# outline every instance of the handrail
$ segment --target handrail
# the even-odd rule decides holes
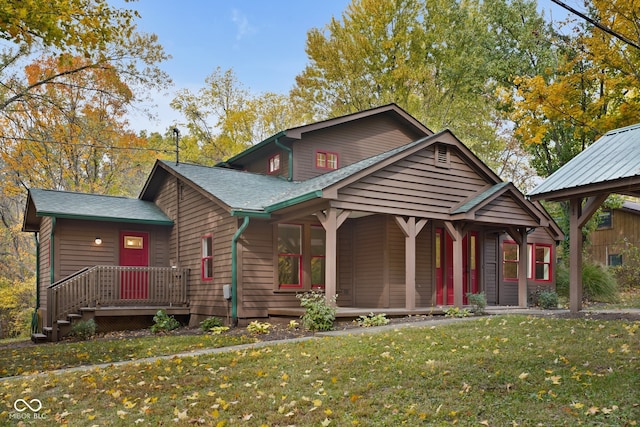
[[[104,306],[111,306],[120,307],[145,305],[152,306],[187,306],[187,289],[188,269],[177,269],[168,267],[94,266],[84,268],[63,279],[58,281],[47,288],[47,319],[46,326],[52,326],[59,320],[66,320],[70,314],[79,313],[83,307],[94,308]]]

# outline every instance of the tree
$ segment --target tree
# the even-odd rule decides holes
[[[195,138],[200,152],[197,156],[198,162],[204,164],[215,164],[282,130],[300,123],[299,119],[287,97],[273,93],[253,94],[240,83],[231,68],[223,72],[219,66],[205,81],[205,86],[195,94],[187,90],[180,91],[170,105],[182,114],[186,120],[185,125],[189,131],[187,138]],[[186,139],[187,147],[193,147],[193,140]]]
[[[523,63],[531,62],[533,47],[538,47],[529,35],[534,29],[542,33],[543,20],[536,10],[535,2],[523,0],[471,0],[462,2],[454,0],[354,0],[339,20],[333,18],[325,29],[312,29],[308,34],[306,51],[311,63],[297,76],[292,95],[298,109],[311,112],[315,119],[327,118],[391,102],[395,102],[435,131],[450,127],[482,160],[497,169],[504,165],[503,151],[508,141],[501,136],[505,126],[498,111],[497,87],[511,84],[512,73],[523,68]],[[511,23],[516,16],[521,25]]]

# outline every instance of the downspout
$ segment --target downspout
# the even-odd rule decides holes
[[[279,137],[276,137],[274,141],[275,141],[276,146],[288,152],[288,175],[287,179],[288,181],[292,181],[293,175],[293,151],[291,147],[288,147],[283,144],[279,142]]]
[[[237,242],[240,236],[245,230],[249,226],[250,216],[244,216],[243,222],[235,233],[232,238],[232,282],[231,286],[232,294],[232,326],[237,326],[238,321],[237,316],[237,285],[238,287],[237,278]]]
[[[36,280],[36,302],[34,312],[32,315],[31,328],[31,333],[35,333],[39,332],[38,328],[39,324],[38,319],[38,311],[40,308],[40,243],[38,238],[38,234],[36,231],[34,234],[34,238],[36,246],[36,274],[35,272]]]

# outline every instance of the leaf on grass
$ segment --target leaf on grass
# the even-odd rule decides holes
[[[529,373],[527,372],[523,372],[517,377],[521,380],[525,380],[529,375]]]

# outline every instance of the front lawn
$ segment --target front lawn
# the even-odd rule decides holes
[[[636,425],[640,417],[640,322],[537,318],[518,316],[494,316],[442,326],[404,328],[380,333],[360,335],[355,329],[352,336],[332,337],[226,353],[168,359],[150,363],[137,362],[87,371],[21,378],[2,382],[3,404],[0,424],[18,417],[13,405],[17,399],[40,400],[42,407],[37,418],[20,418],[25,424],[112,425],[178,425],[314,426],[479,425],[494,426],[579,425]]]

